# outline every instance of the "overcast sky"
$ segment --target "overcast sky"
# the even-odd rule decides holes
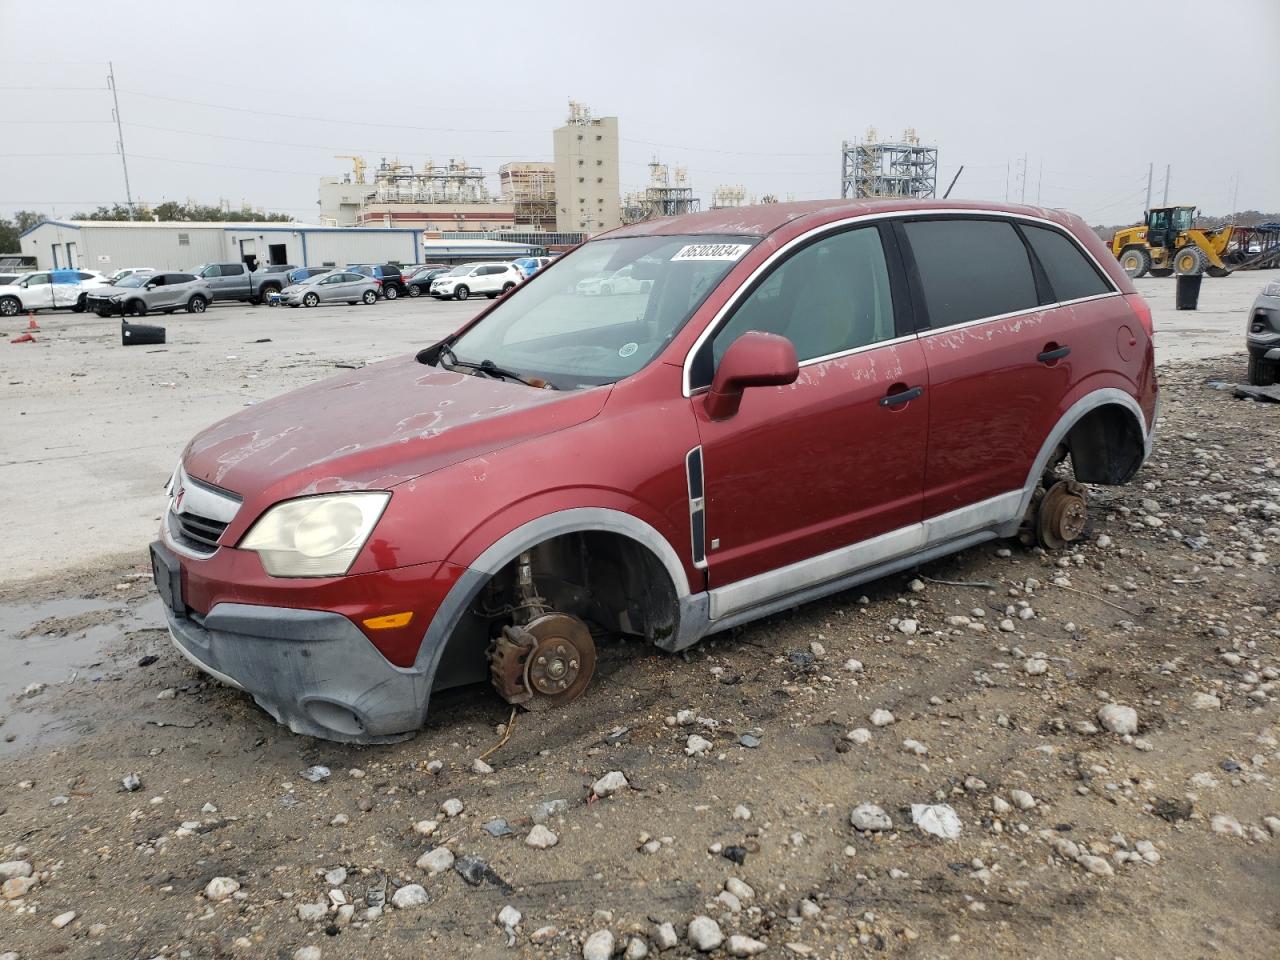
[[[563,122],[570,97],[620,121],[623,191],[644,187],[651,158],[688,167],[690,183],[706,207],[718,184],[801,199],[839,196],[841,142],[876,126],[883,139],[910,127],[939,149],[939,195],[964,163],[953,197],[1022,198],[1022,156],[1027,155],[1026,201],[1073,209],[1095,223],[1129,222],[1141,214],[1150,162],[1156,164],[1154,202],[1161,201],[1165,164],[1172,164],[1171,202],[1197,204],[1208,214],[1230,213],[1238,179],[1237,209],[1280,210],[1280,1],[1127,3],[1093,0],[1048,3],[936,0],[895,3],[740,0],[735,4],[655,1],[623,4],[574,0],[479,4],[382,1],[376,5],[325,0],[224,0],[213,7],[177,0],[131,0],[127,5],[61,0],[55,16],[46,4],[5,0],[0,6],[7,53],[0,66],[5,109],[0,138],[0,215],[31,207],[59,216],[125,199],[105,60],[114,59],[134,199],[247,203],[315,221],[318,177],[350,169],[342,153],[414,163],[462,157],[494,174],[502,161],[551,159],[551,129]]]

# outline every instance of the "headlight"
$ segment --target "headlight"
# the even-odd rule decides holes
[[[1267,283],[1263,290],[1263,295],[1271,297],[1280,297],[1280,281],[1272,281]]]
[[[269,509],[253,526],[240,543],[240,548],[257,552],[266,572],[272,576],[289,577],[312,577],[341,576],[348,570],[374,528],[390,497],[386,491],[324,495],[283,502]]]

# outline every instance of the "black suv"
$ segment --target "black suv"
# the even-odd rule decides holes
[[[408,293],[408,289],[399,268],[395,264],[371,265],[349,265],[345,268],[380,281],[381,295],[390,301]]]

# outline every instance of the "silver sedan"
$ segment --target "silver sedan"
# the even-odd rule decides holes
[[[312,277],[302,282],[288,286],[272,297],[270,303],[285,303],[292,307],[304,306],[312,307],[322,303],[338,302],[374,304],[378,296],[378,283],[373,279],[351,271],[337,270]]]

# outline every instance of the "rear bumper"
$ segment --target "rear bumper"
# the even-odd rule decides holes
[[[366,743],[389,742],[412,736],[424,720],[430,685],[426,677],[415,669],[396,668],[381,656],[348,618],[330,612],[223,603],[198,620],[165,610],[171,637],[178,650],[197,667],[223,682],[249,693],[262,708],[293,732],[338,741]]]

